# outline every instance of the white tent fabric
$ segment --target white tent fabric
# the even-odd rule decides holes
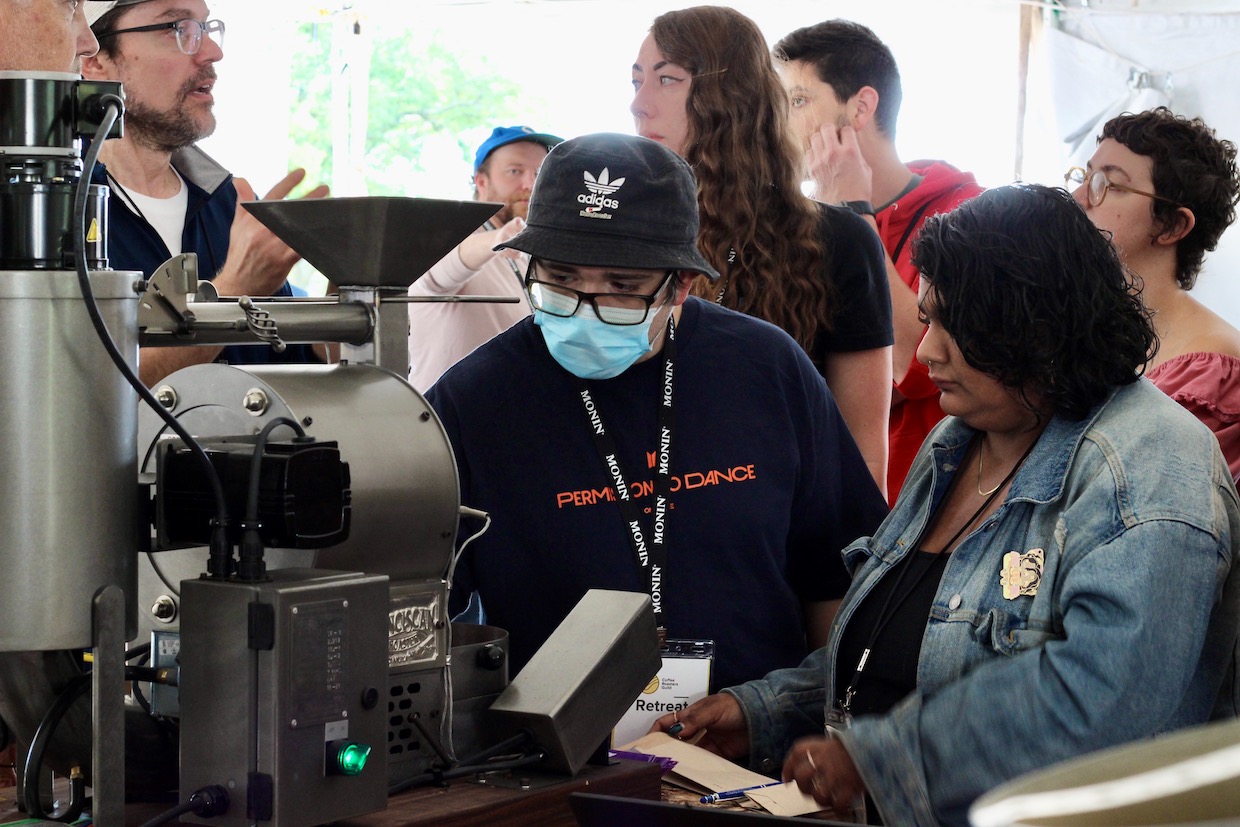
[[[1073,10],[1060,12],[1059,26],[1047,28],[1045,43],[1058,130],[1069,164],[1081,165],[1092,155],[1096,135],[1105,121],[1117,114],[1165,105],[1181,115],[1202,117],[1220,136],[1240,144],[1240,112],[1235,91],[1235,78],[1240,77],[1240,13],[1191,14],[1131,13]],[[1233,277],[1240,268],[1240,228],[1232,227],[1223,237],[1217,251],[1208,255],[1195,295],[1236,326],[1240,326],[1240,280]]]

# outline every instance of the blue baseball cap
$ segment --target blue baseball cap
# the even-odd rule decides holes
[[[493,151],[498,148],[515,142],[526,141],[541,144],[549,150],[564,140],[559,137],[551,134],[539,133],[527,126],[511,126],[507,127],[496,127],[488,138],[481,144],[476,153],[474,163],[475,174]]]

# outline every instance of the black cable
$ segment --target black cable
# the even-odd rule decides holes
[[[292,429],[299,438],[305,438],[305,431],[299,422],[287,417],[275,417],[265,425],[256,438],[250,466],[246,509],[241,527],[243,531],[238,560],[237,576],[243,582],[258,582],[266,578],[263,556],[264,551],[260,532],[261,524],[258,519],[260,485],[261,481],[261,463],[270,434],[277,427],[283,425]]]
[[[141,827],[158,827],[191,812],[200,817],[208,818],[225,813],[229,807],[230,799],[226,789],[219,785],[212,785],[198,789],[192,793],[187,801],[145,822]]]
[[[152,709],[150,704],[141,688],[141,681],[132,681],[130,688],[131,695],[140,708],[148,715],[152,715]]]
[[[464,759],[460,764],[467,765],[473,765],[483,763],[493,757],[499,755],[522,748],[532,739],[533,735],[529,729],[523,729],[520,733]]]
[[[449,770],[439,771],[430,771],[398,783],[389,786],[388,791],[389,796],[397,794],[421,785],[462,777],[478,773],[494,772],[514,769],[539,762],[546,756],[542,751],[508,761],[488,764],[464,765]]]
[[[76,820],[80,815],[84,803],[83,784],[76,785],[71,782],[71,797],[69,810],[50,815],[44,812],[39,795],[39,781],[45,752],[52,735],[68,710],[90,687],[91,673],[87,672],[74,676],[66,687],[62,690],[44,716],[37,729],[28,751],[23,773],[23,799],[26,811],[30,818],[69,822]],[[75,808],[77,813],[68,817]]]
[[[261,462],[271,432],[280,425],[286,425],[296,433],[298,437],[305,437],[305,432],[300,423],[293,419],[283,416],[274,418],[266,424],[257,436],[251,460],[249,484],[245,520],[250,521],[257,521],[259,500]]]
[[[179,667],[170,667],[128,666],[125,670],[125,680],[134,682],[156,683],[171,686],[179,686]]]
[[[149,641],[127,650],[124,658],[126,662],[133,660],[136,658],[149,656],[151,645]]]
[[[31,742],[23,771],[23,799],[26,810],[31,818],[68,822],[76,820],[81,814],[86,798],[84,794],[84,780],[77,772],[78,782],[71,774],[70,783],[71,794],[69,809],[53,814],[44,814],[39,797],[39,781],[47,747],[56,729],[74,703],[90,689],[92,674],[88,671],[74,676],[57,697],[42,719]],[[179,670],[134,666],[125,666],[125,680],[155,682],[177,685]]]
[[[445,766],[451,765],[453,760],[440,742],[438,737],[423,723],[420,715],[412,716],[410,720],[426,742],[429,743],[432,749],[441,760]]]
[[[195,809],[195,805],[190,801],[186,801],[160,814],[144,823],[141,827],[157,827],[160,825],[166,824],[178,818],[182,815],[190,813]]]
[[[175,417],[160,404],[129,366],[111,336],[101,315],[90,284],[85,252],[86,216],[91,177],[105,139],[124,109],[123,100],[112,93],[101,97],[98,103],[106,109],[83,162],[83,169],[74,199],[74,260],[79,283],[88,315],[106,351],[120,372],[141,398],[182,440],[202,465],[215,498],[216,512],[210,546],[209,575],[216,579],[226,578],[231,572],[232,554],[226,531],[229,520],[224,490],[218,474],[206,453]]]

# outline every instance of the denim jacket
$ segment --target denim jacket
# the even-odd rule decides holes
[[[1240,504],[1214,435],[1145,379],[1119,389],[1080,422],[1054,417],[1016,477],[1001,507],[961,542],[948,560],[923,637],[916,690],[884,715],[860,717],[840,736],[887,825],[967,824],[967,808],[982,792],[1024,773],[1083,753],[1237,713],[1236,655],[1240,607],[1240,575],[1232,574],[1240,540]],[[854,578],[826,645],[798,666],[728,690],[739,700],[746,716],[754,768],[773,772],[796,737],[822,733],[824,707],[843,695],[852,673],[834,674],[840,631],[873,585],[909,552],[947,491],[975,431],[951,416],[936,427],[923,445],[893,511],[872,537],[861,538],[843,552]],[[1004,561],[1032,566],[1034,549],[1042,550],[1041,582],[1003,594]]]

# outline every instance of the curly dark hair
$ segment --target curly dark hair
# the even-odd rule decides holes
[[[665,13],[654,20],[650,32],[665,58],[693,75],[686,106],[690,132],[684,155],[697,177],[700,222],[699,247],[706,259],[724,276],[724,305],[781,326],[808,352],[831,324],[832,292],[821,274],[828,253],[819,239],[817,206],[800,192],[802,154],[789,128],[787,97],[761,32],[753,21],[729,7],[701,6]],[[714,300],[719,288],[698,280],[694,293]],[[729,264],[729,250],[735,250],[735,260]]]
[[[878,105],[875,112],[875,123],[884,135],[894,140],[898,114],[902,99],[902,86],[900,74],[892,52],[869,27],[848,20],[834,19],[798,29],[778,41],[773,50],[776,60],[801,62],[813,66],[819,79],[831,86],[839,103],[848,102],[862,87],[869,86],[878,92]]]
[[[1151,199],[1154,218],[1163,229],[1173,229],[1183,220],[1176,205],[1188,206],[1195,218],[1194,228],[1176,244],[1176,278],[1183,290],[1191,289],[1201,269],[1206,252],[1214,251],[1223,232],[1236,218],[1235,208],[1240,198],[1240,180],[1237,175],[1237,148],[1232,142],[1218,139],[1201,119],[1178,116],[1164,106],[1137,114],[1121,114],[1106,123],[1098,140],[1113,139],[1133,152],[1151,158],[1154,189],[1157,194],[1176,203]]]
[[[936,320],[954,340],[968,364],[1015,390],[1030,410],[1038,413],[1030,397],[1047,399],[1055,414],[1080,420],[1116,387],[1135,382],[1157,343],[1156,333],[1134,282],[1105,233],[1099,231],[1066,190],[1033,185],[1015,185],[989,190],[950,212],[928,218],[913,247],[912,261],[931,288]]]

